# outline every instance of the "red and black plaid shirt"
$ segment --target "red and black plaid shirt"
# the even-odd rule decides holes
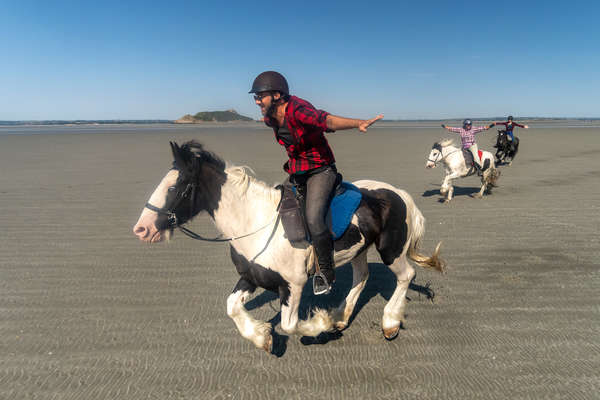
[[[285,121],[292,137],[291,143],[287,143],[278,136],[278,124],[275,118],[265,116],[264,120],[267,126],[273,127],[276,139],[286,149],[289,159],[284,165],[284,170],[290,174],[307,171],[335,163],[333,153],[323,132],[332,132],[327,126],[326,120],[329,113],[315,109],[312,104],[295,96],[290,96],[285,113]]]

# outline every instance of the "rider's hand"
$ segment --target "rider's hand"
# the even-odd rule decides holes
[[[529,129],[529,126],[527,125],[524,126],[525,129]]]
[[[383,118],[383,115],[381,114],[369,120],[363,120],[358,126],[359,131],[364,132],[366,132],[368,127],[377,121]]]

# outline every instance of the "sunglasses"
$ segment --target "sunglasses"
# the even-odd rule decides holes
[[[268,92],[264,93],[259,93],[254,95],[253,97],[255,101],[262,101],[263,98],[268,96],[272,94],[269,93]]]

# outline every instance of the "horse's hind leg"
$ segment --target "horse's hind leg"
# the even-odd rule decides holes
[[[415,275],[414,269],[409,263],[404,252],[388,267],[396,274],[397,280],[396,288],[390,299],[385,307],[382,322],[382,328],[385,338],[389,340],[394,339],[397,335],[401,326],[404,321],[404,311],[406,304],[406,295],[410,282]]]
[[[482,182],[482,185],[479,192],[474,195],[475,198],[479,198],[480,199],[482,198],[485,191],[487,187],[487,183],[486,182]]]
[[[272,346],[271,325],[267,322],[254,319],[245,309],[244,304],[248,299],[255,287],[244,280],[240,279],[233,292],[227,299],[227,314],[233,320],[241,335],[252,342],[257,348],[261,348],[268,352],[271,352]]]
[[[367,251],[365,250],[354,258],[352,261],[353,273],[353,278],[352,287],[347,296],[334,312],[335,327],[339,330],[345,329],[353,312],[358,299],[366,284],[369,274],[367,259]]]

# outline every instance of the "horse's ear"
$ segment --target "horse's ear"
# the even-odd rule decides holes
[[[176,142],[171,141],[170,144],[174,160],[174,164],[181,170],[185,168],[186,165],[184,159],[182,158],[180,148]]]

